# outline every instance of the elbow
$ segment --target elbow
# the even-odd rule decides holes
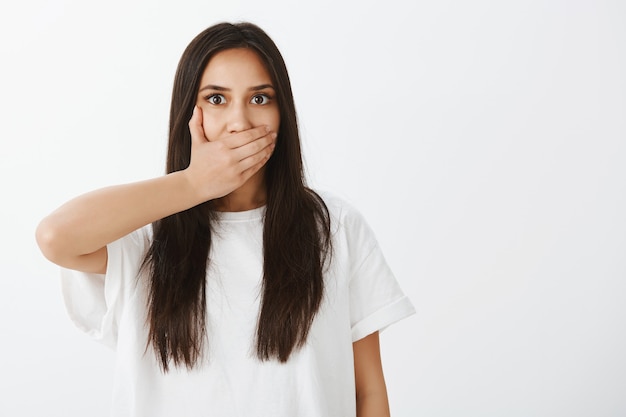
[[[62,234],[48,218],[44,218],[39,224],[36,229],[35,236],[36,241],[43,255],[50,261],[56,264],[60,264],[62,257],[60,249],[62,247],[61,240],[61,236]]]
[[[85,272],[103,274],[106,272],[107,256],[106,246],[94,251],[87,251],[81,252],[80,247],[76,244],[80,239],[80,234],[73,233],[74,228],[58,217],[52,216],[43,219],[37,227],[35,233],[35,239],[44,257],[53,263],[61,267]]]

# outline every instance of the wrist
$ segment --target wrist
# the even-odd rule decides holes
[[[196,178],[190,168],[186,168],[186,169],[169,174],[171,176],[177,181],[175,187],[185,196],[185,200],[190,201],[191,207],[205,202],[214,198],[211,194],[209,190],[207,190],[208,187]]]

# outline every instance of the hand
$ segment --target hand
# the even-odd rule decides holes
[[[185,171],[188,179],[200,198],[204,201],[225,196],[241,186],[269,160],[275,145],[276,133],[270,131],[268,126],[255,127],[245,131],[235,133],[214,141],[208,141],[204,134],[202,114],[202,110],[197,106],[195,106],[189,125],[191,136],[191,158],[189,167]]]

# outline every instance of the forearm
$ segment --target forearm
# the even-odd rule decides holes
[[[383,387],[382,391],[366,393],[357,395],[357,417],[389,417],[390,413],[387,394]]]
[[[390,414],[386,386],[384,379],[380,354],[379,337],[378,331],[353,343],[355,374],[357,412],[357,417],[389,417]]]
[[[194,192],[183,171],[144,181],[104,188],[80,196],[68,202],[43,219],[37,230],[37,240],[45,256],[59,265],[64,265],[71,259],[95,252],[115,240],[141,227],[159,219],[192,207],[202,202]]]

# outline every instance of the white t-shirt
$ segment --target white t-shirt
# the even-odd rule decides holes
[[[259,417],[356,416],[354,371],[352,343],[415,312],[411,303],[401,290],[387,264],[371,230],[358,212],[340,199],[324,195],[324,199],[331,213],[333,240],[332,262],[325,276],[325,295],[304,347],[294,352],[287,362],[259,361],[255,355],[254,340],[259,306],[262,275],[262,242],[264,207],[244,212],[220,213],[213,236],[207,279],[207,327],[208,339],[203,360],[192,370],[172,366],[167,374],[162,373],[151,345],[147,348],[146,306],[147,294],[146,275],[136,275],[151,241],[151,226],[146,226],[108,245],[107,275],[91,274],[62,269],[62,290],[69,315],[79,328],[117,351],[111,416],[119,417],[252,416]]]

